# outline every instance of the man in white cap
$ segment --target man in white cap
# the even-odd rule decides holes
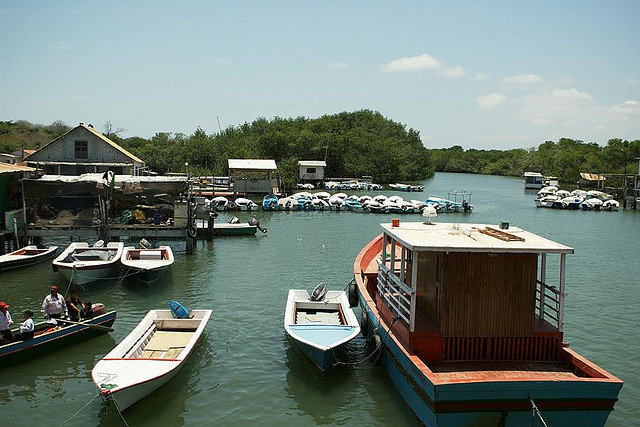
[[[43,302],[41,311],[43,315],[49,319],[59,319],[63,317],[68,317],[67,307],[66,302],[62,295],[58,294],[58,288],[56,285],[52,285],[50,294],[46,296]]]
[[[0,302],[0,333],[2,338],[11,342],[13,339],[11,331],[9,328],[13,323],[10,313],[7,310],[10,306],[4,302]]]

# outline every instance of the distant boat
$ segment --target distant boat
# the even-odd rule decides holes
[[[289,290],[284,319],[284,327],[287,334],[304,354],[310,358],[320,370],[324,371],[337,361],[341,351],[348,342],[357,336],[360,331],[360,327],[355,316],[344,291],[326,291],[326,284],[321,284],[314,290],[314,294],[310,296],[306,290]],[[325,294],[318,288],[325,285]]]
[[[35,264],[46,260],[54,256],[54,255],[59,246],[51,246],[47,248],[39,248],[33,244],[19,249],[7,254],[0,256],[0,271],[3,271]]]
[[[358,212],[362,212],[363,211],[363,207],[361,203],[357,200],[352,198],[348,198],[344,200],[344,206],[346,210]]]
[[[543,187],[543,182],[544,178],[542,174],[537,172],[524,172],[524,185],[525,189],[539,189]]]
[[[115,400],[118,409],[123,411],[174,377],[183,365],[200,338],[212,313],[212,310],[193,310],[188,318],[174,318],[171,310],[150,310],[133,331],[95,365],[92,371],[92,378],[100,393],[106,398]]]
[[[131,247],[125,247],[121,259],[122,264],[127,270],[124,275],[130,275],[139,280],[148,283],[152,283],[162,278],[174,263],[174,258],[172,250],[170,246],[160,246],[156,248],[146,247],[137,248]]]
[[[234,202],[236,208],[242,211],[253,211],[258,209],[258,205],[256,203],[249,199],[245,198],[237,198]]]
[[[103,279],[118,278],[118,269],[124,246],[124,242],[109,242],[106,247],[102,246],[103,242],[99,241],[91,247],[85,242],[73,242],[57,257],[53,260],[52,265],[54,271],[61,271],[65,277],[75,284],[80,285]]]
[[[19,363],[26,360],[49,354],[62,348],[66,348],[71,344],[86,340],[111,331],[110,327],[116,320],[116,311],[107,312],[102,304],[94,303],[94,317],[72,324],[65,325],[62,320],[59,327],[53,322],[44,321],[36,323],[34,329],[34,338],[22,341],[16,341],[0,346],[0,363],[4,366]],[[18,328],[14,328],[14,334],[18,332]],[[74,352],[69,348],[70,354]]]
[[[278,201],[278,197],[273,194],[269,194],[263,197],[262,207],[264,211],[271,211],[280,210],[280,207]]]

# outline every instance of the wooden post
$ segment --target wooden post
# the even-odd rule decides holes
[[[546,253],[542,253],[541,257],[540,276],[541,287],[540,300],[540,312],[539,316],[541,320],[544,320],[544,314],[545,294],[546,272]]]
[[[564,308],[565,286],[566,259],[566,254],[562,253],[560,260],[560,290],[559,299],[558,322],[558,329],[561,333],[563,330],[563,312]]]
[[[211,211],[208,214],[208,226],[206,236],[206,240],[208,241],[212,241],[213,239],[213,231],[214,227],[215,215],[213,215]]]

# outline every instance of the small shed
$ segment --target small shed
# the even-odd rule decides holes
[[[234,193],[255,194],[262,194],[279,193],[280,184],[279,180],[274,175],[277,169],[275,160],[269,159],[228,159],[229,175],[233,182],[233,189]]]
[[[46,174],[67,175],[81,175],[87,173],[100,173],[111,171],[118,175],[140,175],[145,169],[145,163],[140,159],[110,139],[93,128],[93,126],[81,124],[50,142],[38,150],[26,156],[24,160],[29,166],[41,168]]]
[[[22,192],[22,188],[20,184],[20,179],[24,174],[33,173],[35,169],[22,165],[4,163],[0,163],[0,228],[12,230],[14,216],[18,222],[18,226],[22,226],[22,211],[23,205]]]
[[[299,161],[299,180],[303,182],[313,181],[317,182],[324,181],[325,175],[326,161]]]

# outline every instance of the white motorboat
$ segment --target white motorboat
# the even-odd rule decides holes
[[[604,201],[601,207],[601,210],[610,211],[617,211],[619,207],[619,202],[615,200],[611,199]]]
[[[52,257],[59,246],[50,246],[47,248],[39,248],[34,245],[29,245],[4,255],[0,256],[0,271],[2,271],[32,265],[46,260]]]
[[[542,207],[549,208],[553,207],[553,203],[560,199],[559,198],[559,197],[553,194],[551,194],[534,200],[536,207]]]
[[[353,311],[350,307],[346,293],[342,291],[326,291],[326,285],[320,283],[311,296],[306,290],[289,290],[284,319],[284,327],[287,334],[302,351],[306,355],[323,371],[339,361],[340,352],[348,342],[357,336],[360,331],[360,327]]]
[[[587,196],[593,198],[597,198],[603,201],[612,200],[613,196],[607,193],[601,191],[595,190],[591,190],[587,192]]]
[[[211,199],[210,204],[211,208],[216,210],[219,211],[226,211],[229,205],[229,201],[226,197],[220,196],[218,196]]]
[[[603,204],[603,201],[597,198],[590,198],[581,203],[580,207],[581,206],[583,210],[600,210]]]
[[[237,208],[238,209],[242,211],[254,211],[258,209],[258,205],[256,203],[249,199],[245,198],[237,198],[234,202]]]
[[[151,310],[133,330],[133,331],[95,365],[92,371],[92,378],[99,391],[107,400],[114,399],[118,409],[123,411],[161,386],[175,376],[199,340],[211,316],[212,310],[194,310],[185,318],[175,318],[172,310]]]
[[[174,263],[174,256],[170,246],[160,246],[156,248],[152,248],[141,241],[141,248],[125,247],[122,254],[121,261],[122,265],[126,268],[125,275],[130,275],[139,280],[148,283],[153,283],[164,276]]]
[[[52,265],[54,271],[61,271],[66,278],[76,285],[82,285],[91,282],[103,279],[113,279],[118,277],[118,270],[124,247],[124,242],[110,242],[104,247],[102,241],[99,241],[91,247],[87,242],[73,242],[57,257],[53,260]]]
[[[558,191],[558,187],[556,186],[546,186],[537,192],[538,197],[541,198],[549,195],[553,195]]]

